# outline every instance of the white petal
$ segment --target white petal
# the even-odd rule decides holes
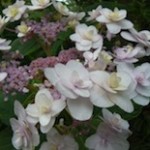
[[[144,96],[149,97],[150,97],[150,87],[141,86],[137,86],[136,89],[137,93],[138,93]]]
[[[134,65],[133,64],[119,63],[117,66],[117,70],[118,72],[122,72],[122,71],[126,72],[130,75],[131,75],[134,69]]]
[[[44,69],[44,74],[47,79],[55,86],[56,83],[60,81],[60,79],[58,75],[56,73],[54,69],[55,68],[48,68]]]
[[[91,102],[87,99],[81,98],[77,98],[79,99],[71,100],[67,100],[68,109],[71,114],[71,115],[74,119],[82,121],[90,119],[91,115],[92,117],[93,110],[93,106]]]
[[[105,25],[107,26],[107,28],[110,33],[115,34],[119,33],[121,31],[121,27],[116,23],[109,23]]]
[[[58,91],[64,96],[68,98],[75,99],[78,97],[73,91],[67,88],[60,83],[57,83],[55,86]]]
[[[106,109],[102,109],[102,112],[104,120],[109,120],[107,121],[112,120],[113,116],[113,115],[110,111]]]
[[[81,77],[83,78],[87,77],[85,78],[89,77],[89,74],[87,70],[83,65],[83,64],[77,61],[73,60],[70,61],[65,65],[70,69],[78,72]]]
[[[121,85],[117,88],[114,89],[119,90],[126,90],[128,88],[132,81],[130,76],[125,72],[117,72],[117,76],[121,78],[121,80],[119,84]]]
[[[108,80],[109,76],[110,76],[108,72],[102,71],[94,71],[90,73],[90,76],[92,81],[100,86],[102,86],[104,82],[106,82]]]
[[[91,49],[92,47],[92,45],[91,44],[85,45],[80,45],[82,44],[77,42],[76,45],[77,50],[82,51],[87,51]]]
[[[134,108],[132,103],[131,100],[130,101],[128,97],[121,94],[110,94],[109,96],[110,100],[118,106],[125,111],[129,113],[133,112]]]
[[[13,146],[17,149],[21,149],[22,147],[23,141],[20,135],[16,134],[14,134],[12,138],[12,142]]]
[[[10,120],[10,124],[14,132],[16,132],[20,127],[19,121],[14,118],[11,118]]]
[[[33,11],[34,10],[43,9],[43,7],[41,6],[27,6],[28,9]]]
[[[39,117],[39,121],[41,125],[41,126],[45,126],[48,125],[51,120],[51,114],[44,114]]]
[[[81,42],[82,39],[80,35],[78,34],[74,34],[70,35],[70,38],[72,41]]]
[[[90,93],[88,89],[81,89],[75,88],[74,91],[76,94],[82,97],[85,97],[86,98],[90,96]]]
[[[127,32],[121,32],[121,36],[125,39],[129,41],[136,42],[138,41],[136,39],[131,33]]]
[[[86,24],[78,24],[76,28],[76,32],[78,33],[82,33],[88,29],[86,28],[88,28]]]
[[[57,74],[60,78],[62,83],[66,86],[70,88],[72,88],[73,85],[72,84],[70,80],[70,79],[72,75],[72,70],[71,70],[66,66],[62,64],[58,64],[55,66],[55,70]]]
[[[38,131],[36,127],[32,124],[30,124],[29,128],[32,133],[32,138],[33,144],[34,146],[38,146],[39,142],[40,144],[40,139]]]
[[[40,118],[36,117],[27,116],[27,121],[32,124],[37,124],[39,120],[39,119]]]
[[[44,107],[47,106],[45,107],[50,107],[53,100],[53,98],[49,90],[47,89],[42,89],[40,90],[39,90],[35,97],[35,102],[38,108],[40,108],[44,106]]]
[[[118,138],[112,137],[111,147],[113,147],[113,150],[129,150],[129,146],[130,146],[128,141],[120,136],[119,136]],[[119,137],[120,137],[120,138]],[[110,140],[111,140],[111,139]],[[109,149],[108,150],[109,150]]]
[[[101,15],[97,17],[96,20],[101,23],[109,23],[111,21],[109,20],[105,17],[106,16]]]
[[[104,107],[104,108],[113,106],[114,104],[114,103],[110,101],[108,95],[107,96],[107,91],[104,90],[96,85],[95,84],[91,90],[91,94],[90,99],[93,104],[94,105],[100,107]]]
[[[54,100],[52,108],[52,116],[54,116],[61,112],[66,106],[66,102],[63,100]]]
[[[95,150],[96,145],[99,143],[100,139],[98,135],[96,134],[93,135],[87,138],[86,143],[85,141],[85,146],[90,149],[94,149]]]
[[[12,49],[11,48],[11,46],[5,45],[0,45],[0,50],[5,51]]]
[[[5,72],[0,72],[0,82],[4,80],[7,76],[7,73]]]
[[[35,104],[28,104],[27,108],[26,109],[27,114],[33,117],[38,117],[39,116],[39,112]]]
[[[127,11],[125,10],[120,10],[119,12],[120,20],[124,19],[126,17],[127,13]]]
[[[48,125],[44,126],[40,126],[40,129],[42,133],[48,133],[53,126],[55,122],[55,117],[52,117],[51,120]]]
[[[19,117],[17,118],[24,121],[26,117],[26,113],[25,110],[22,105],[19,101],[15,101],[14,106],[14,111],[16,115],[17,116]]]
[[[133,27],[133,23],[128,20],[125,19],[118,22],[118,23],[121,27],[123,29],[131,29]]]
[[[133,98],[133,101],[138,104],[144,106],[148,105],[150,101],[150,98],[149,97],[145,97],[141,95],[137,95],[137,96]]]

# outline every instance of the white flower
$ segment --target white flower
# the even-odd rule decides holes
[[[57,1],[53,0],[53,5],[56,10],[61,14],[68,17],[69,20],[80,20],[85,16],[85,12],[81,12],[79,13],[70,11],[67,7],[60,2],[55,2]]]
[[[4,25],[9,21],[9,18],[3,17],[0,15],[0,31]]]
[[[70,99],[67,99],[67,107],[69,112],[74,119],[82,121],[89,120],[91,117],[93,113],[93,105],[90,101],[89,99],[80,97],[74,100]]]
[[[101,123],[98,128],[96,134],[94,134],[87,138],[86,143],[85,141],[85,146],[91,150],[129,150],[129,144],[125,137],[120,133],[114,130],[108,126],[106,125],[108,124],[102,123]]]
[[[56,10],[63,15],[68,16],[70,12],[68,8],[60,2],[55,2],[57,1],[53,0],[53,5]]]
[[[85,59],[85,64],[89,64],[88,65],[89,70],[105,70],[108,64],[111,63],[112,56],[105,51],[101,51],[97,50],[93,52],[94,53],[88,51],[84,52],[83,55]]]
[[[90,91],[89,91],[92,86],[92,82],[90,80],[89,73],[88,71],[81,63],[74,60],[70,60],[66,65],[60,64],[56,64],[55,68],[46,68],[44,71],[45,75],[47,78],[55,87],[61,94],[68,98],[67,101],[67,103],[68,109],[72,117],[78,120],[87,120],[91,117],[93,110],[93,106],[91,102],[87,99],[90,95]]]
[[[5,72],[0,72],[0,82],[1,82],[7,77],[7,73]]]
[[[17,101],[15,101],[14,109],[15,113],[18,118],[18,120],[14,119],[16,118],[11,118],[10,121],[11,126],[14,133],[13,134],[12,143],[14,147],[18,150],[22,149],[23,150],[32,150],[35,145],[36,147],[39,143],[39,135],[37,130],[34,125],[29,123],[26,118],[27,116],[27,115],[22,105]]]
[[[5,39],[0,38],[0,50],[2,51],[6,51],[11,49],[11,46],[9,44],[11,43],[10,39],[9,41],[5,41],[7,40]]]
[[[145,50],[139,45],[138,45],[135,47],[133,47],[129,45],[125,46],[121,48],[117,48],[114,50],[115,56],[114,62],[115,61],[117,63],[121,62],[132,63],[136,62],[138,61],[137,57],[138,58],[145,55]]]
[[[136,31],[134,28],[129,30],[131,32],[121,32],[121,36],[125,39],[129,41],[135,42],[140,44],[148,48],[146,55],[149,56],[150,54],[150,31],[146,30],[140,31],[141,32]]]
[[[125,19],[125,18],[127,14],[126,10],[118,10],[116,7],[113,12],[112,10],[111,12],[111,10],[107,8],[104,8],[100,10],[101,15],[96,18],[96,19],[98,22],[106,24],[106,26],[109,32],[113,34],[116,34],[120,32],[122,28],[123,29],[130,29],[134,26],[133,25],[130,21]]]
[[[150,65],[149,63],[146,63],[142,64],[142,65],[135,68],[134,67],[132,64],[120,64],[117,66],[119,71],[124,71],[129,74],[132,78],[134,82],[133,83],[135,87],[135,96],[133,97],[133,101],[138,104],[141,105],[148,105],[150,101],[149,99],[150,95],[150,75],[149,71],[150,69]]]
[[[114,72],[110,74],[108,72],[104,71],[94,71],[90,73],[91,77],[92,82],[93,80],[94,85],[92,89],[91,90],[91,102],[95,105],[99,107],[110,107],[114,105],[115,104],[125,111],[128,112],[132,112],[133,110],[133,105],[130,100],[130,99],[133,95],[132,96],[132,92],[134,89],[132,86],[132,82],[131,78],[127,73],[123,72]]]
[[[12,22],[20,19],[25,12],[27,7],[26,6],[24,1],[22,0],[21,1],[17,0],[13,5],[7,6],[9,7],[3,10],[3,14],[9,18]]]
[[[88,51],[93,48],[94,49],[99,49],[101,50],[103,44],[103,40],[102,36],[98,34],[98,31],[95,26],[88,26],[85,24],[79,24],[78,26],[77,24],[75,31],[77,33],[72,34],[70,37],[71,40],[75,42],[76,42],[76,46],[77,50],[82,51]]]
[[[71,20],[75,20],[79,21],[82,20],[85,15],[85,12],[78,12],[80,13],[74,12],[70,12],[68,16],[68,19]]]
[[[42,89],[40,90],[39,90],[35,97],[35,103],[33,104],[29,104],[26,109],[27,114],[29,115],[28,118],[29,122],[34,123],[40,122],[40,126],[41,132],[46,133],[51,129],[54,124],[56,116],[64,109],[66,105],[65,101],[61,99],[57,100],[54,100],[49,90],[47,89]]]
[[[68,135],[60,135],[56,129],[54,128],[53,127],[47,135],[47,142],[44,142],[41,146],[40,150],[57,150],[55,149],[64,150],[77,150],[79,149],[78,146],[77,142],[76,142],[72,136]]]
[[[99,6],[95,9],[91,11],[88,12],[89,18],[88,16],[87,21],[95,20],[97,17],[101,15],[100,11],[102,8],[101,4],[100,6]]]
[[[74,60],[70,60],[66,65],[62,64],[56,64],[54,68],[46,68],[44,71],[46,77],[56,88],[60,93],[66,97],[71,99],[75,99],[80,96],[85,98],[90,96],[89,88],[90,89],[92,85],[92,83],[90,80],[89,73],[87,69],[79,62]]]
[[[122,119],[120,115],[116,113],[114,113],[112,114],[109,110],[105,109],[102,109],[103,118],[102,118],[105,123],[118,132],[122,133],[123,134],[128,137],[131,133],[131,131],[129,129],[129,124],[126,120]]]
[[[18,32],[19,32],[17,36],[19,37],[23,37],[24,36],[29,32],[31,28],[26,25],[25,22],[21,22],[21,24],[17,26],[17,28]]]
[[[31,0],[32,6],[28,6],[29,11],[30,10],[34,10],[43,9],[51,5],[52,4],[51,0]]]

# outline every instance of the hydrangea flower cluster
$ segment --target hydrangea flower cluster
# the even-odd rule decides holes
[[[138,32],[131,21],[127,19],[127,10],[115,8],[113,10],[104,7],[100,5],[96,8],[88,12],[73,12],[65,4],[55,0],[31,0],[30,4],[26,4],[24,0],[16,0],[16,2],[3,10],[3,16],[0,16],[0,31],[4,32],[7,31],[7,24],[15,24],[14,33],[17,39],[6,39],[5,36],[0,37],[0,48],[1,54],[6,57],[0,58],[0,90],[10,95],[14,90],[18,94],[26,94],[28,98],[21,97],[14,101],[14,112],[17,118],[9,118],[11,127],[13,132],[12,144],[16,150],[31,150],[35,149],[46,150],[78,150],[82,147],[92,150],[128,150],[130,145],[127,139],[132,133],[129,128],[129,122],[117,111],[118,109],[126,114],[132,115],[135,109],[135,105],[147,106],[150,101],[150,64],[147,62],[141,62],[141,58],[150,56],[150,31],[146,30]],[[5,54],[15,53],[19,51],[23,55],[22,59],[14,56],[9,61]],[[40,22],[33,17],[40,9],[41,13]],[[119,35],[121,39],[119,45],[112,43]],[[87,132],[81,132],[84,126],[88,126]],[[94,126],[95,117],[98,117],[98,124]],[[85,137],[80,144],[79,140],[81,135]],[[46,142],[41,138],[41,134],[45,136]],[[75,121],[79,122],[80,129],[78,129],[78,124],[74,124]],[[55,51],[55,56],[48,55]],[[47,14],[50,10],[55,12]],[[50,16],[50,21],[46,16]]]

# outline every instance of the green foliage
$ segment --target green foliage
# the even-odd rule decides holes
[[[12,145],[11,143],[12,133],[11,129],[10,128],[6,128],[1,131],[0,132],[0,150],[15,150]]]
[[[132,120],[130,122],[130,127],[133,133],[131,137],[129,139],[131,147],[130,149],[133,150],[149,150],[150,148],[150,127],[149,129],[150,125],[150,106],[147,106],[147,107],[143,109],[142,113]]]
[[[16,39],[12,44],[12,51],[14,51],[18,50],[23,56],[27,56],[32,54],[34,52],[39,50],[40,46],[38,42],[39,41],[37,41],[34,39],[29,40],[26,42],[22,42],[20,39]]]
[[[6,95],[1,92],[0,93],[0,119],[4,124],[8,125],[10,124],[9,119],[10,121],[10,118],[14,117],[14,101],[17,100],[21,102],[25,101],[26,99],[27,97],[28,99],[28,94],[24,94],[24,96],[22,93],[12,94]]]
[[[57,39],[52,45],[50,49],[52,57],[53,55],[56,56],[58,54],[61,49],[66,47],[66,44],[68,48],[68,45],[69,47],[68,42],[69,37],[73,31],[71,31],[73,30],[69,28],[65,31],[60,32],[57,38]]]

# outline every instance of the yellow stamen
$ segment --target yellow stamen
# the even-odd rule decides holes
[[[93,33],[94,35],[93,30],[88,31],[90,32],[85,32],[84,34],[85,38],[91,41],[93,38]]]
[[[112,73],[109,78],[109,81],[108,81],[111,88],[117,88],[119,86],[121,79],[121,78],[117,76],[117,73]]]
[[[109,19],[113,21],[119,21],[120,20],[120,16],[119,11],[117,8],[115,8],[113,13],[112,11],[109,15]]]
[[[101,57],[103,61],[107,64],[111,62],[112,58],[112,56],[107,53],[108,52],[102,51],[100,54],[100,59]]]
[[[22,24],[17,27],[17,28],[19,32],[23,33],[27,33],[28,31],[28,26],[26,24]]]
[[[15,17],[18,13],[19,11],[17,7],[11,6],[10,9],[10,13],[12,17]]]

